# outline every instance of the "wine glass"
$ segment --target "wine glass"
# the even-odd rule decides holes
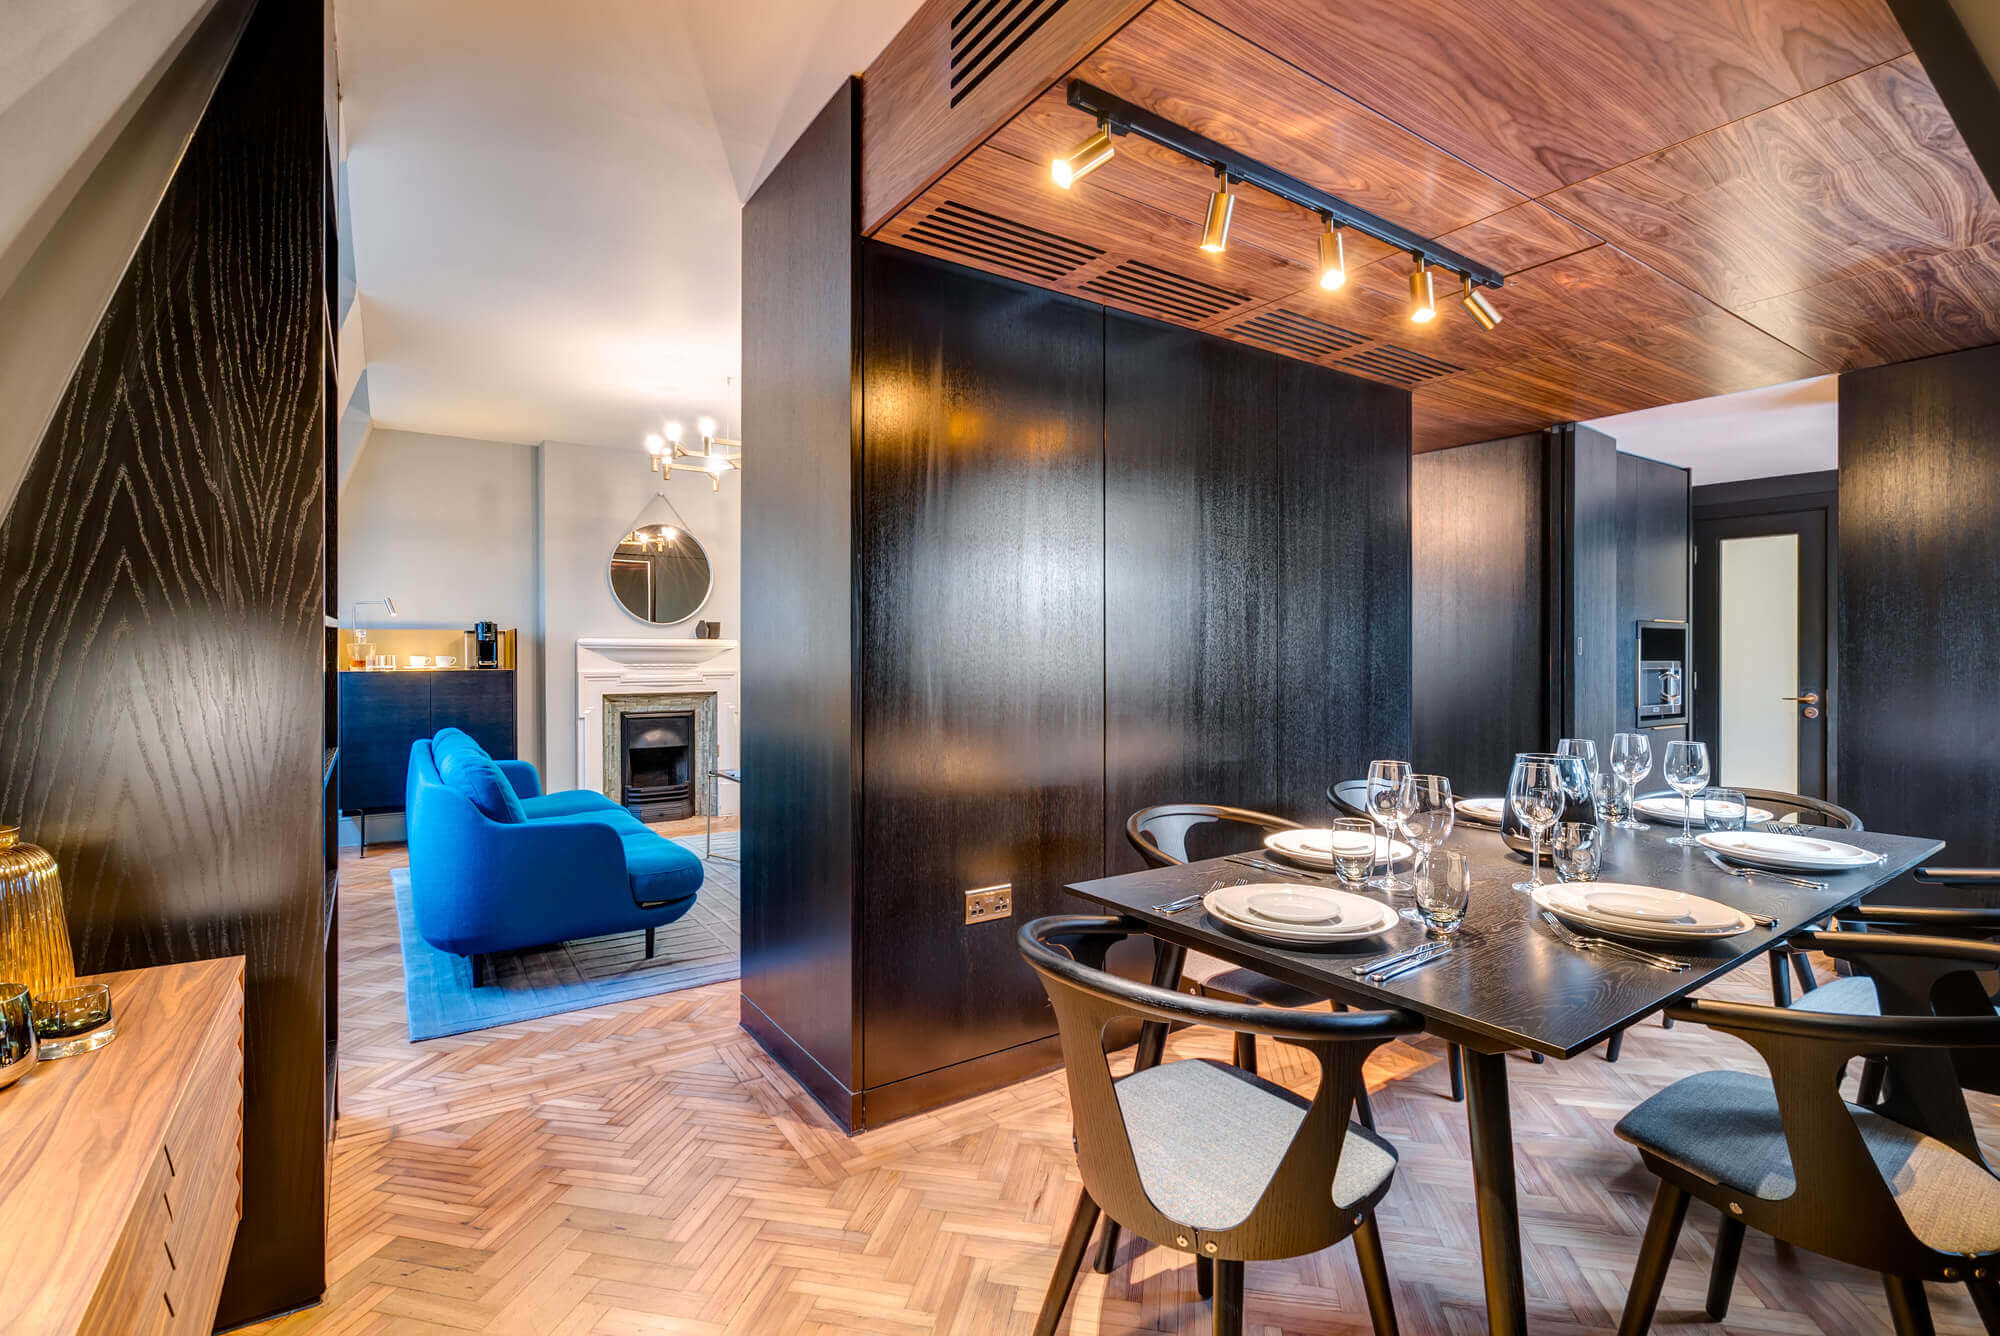
[[[1509,786],[1508,801],[1516,816],[1532,832],[1533,871],[1531,880],[1513,883],[1513,890],[1531,893],[1543,885],[1540,873],[1541,846],[1544,835],[1553,827],[1565,807],[1565,792],[1560,771],[1552,759],[1531,759],[1525,755],[1517,759]]]
[[[1406,883],[1396,876],[1394,840],[1415,806],[1411,767],[1406,761],[1378,760],[1370,763],[1366,794],[1368,813],[1384,831],[1386,844],[1385,853],[1386,866],[1384,875],[1370,880],[1369,885],[1375,889],[1395,894],[1405,889]]]
[[[1592,786],[1599,769],[1598,755],[1594,740],[1587,738],[1564,738],[1558,741],[1557,755],[1578,757],[1583,761],[1588,777],[1586,787]]]
[[[1672,845],[1687,846],[1695,843],[1691,833],[1691,815],[1694,796],[1707,786],[1710,773],[1709,760],[1705,744],[1699,741],[1673,741],[1668,743],[1662,774],[1674,790],[1681,795],[1683,802],[1683,833],[1667,841]]]
[[[1455,822],[1454,798],[1449,779],[1440,775],[1413,775],[1411,784],[1414,800],[1413,808],[1403,825],[1417,851],[1416,865],[1413,874],[1419,891],[1429,876],[1432,852],[1449,837]],[[1413,905],[1401,910],[1401,916],[1413,923],[1421,918]]]
[[[1623,817],[1615,823],[1616,828],[1626,830],[1649,830],[1650,826],[1636,819],[1633,806],[1637,785],[1651,772],[1653,764],[1651,741],[1644,733],[1618,733],[1613,740],[1611,750],[1611,768],[1624,787]]]

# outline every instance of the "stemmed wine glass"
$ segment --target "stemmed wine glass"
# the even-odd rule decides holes
[[[1626,830],[1649,830],[1650,826],[1636,819],[1634,805],[1637,785],[1651,772],[1653,764],[1651,739],[1642,733],[1620,733],[1614,736],[1611,747],[1611,768],[1624,787],[1623,817],[1614,823],[1616,828]]]
[[[1687,846],[1696,843],[1691,834],[1691,815],[1694,796],[1706,787],[1710,776],[1709,758],[1704,743],[1699,741],[1671,741],[1666,750],[1663,774],[1672,788],[1681,795],[1683,802],[1683,831],[1681,836],[1669,838],[1669,843],[1678,846]]]
[[[1420,774],[1412,776],[1413,810],[1403,824],[1418,853],[1413,876],[1419,886],[1430,878],[1432,852],[1448,838],[1455,824],[1455,809],[1450,781],[1445,776]],[[1401,916],[1413,923],[1422,918],[1414,905],[1401,909]]]
[[[1587,774],[1587,786],[1592,785],[1599,770],[1598,756],[1594,740],[1587,738],[1564,738],[1559,741],[1557,755],[1578,757],[1583,761]]]
[[[1552,760],[1530,758],[1525,755],[1517,759],[1509,785],[1508,800],[1516,816],[1531,831],[1533,853],[1532,880],[1513,883],[1514,890],[1531,893],[1543,885],[1540,873],[1541,845],[1545,835],[1555,824],[1565,805],[1565,793],[1559,769]]]
[[[1411,767],[1407,762],[1391,760],[1371,761],[1367,783],[1366,800],[1369,814],[1385,832],[1385,874],[1366,883],[1372,888],[1394,894],[1404,890],[1407,884],[1395,875],[1394,839],[1416,806]]]

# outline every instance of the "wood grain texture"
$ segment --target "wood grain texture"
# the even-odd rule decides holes
[[[1994,462],[2000,435],[2000,348],[1986,348],[1842,376],[1839,387],[1839,614],[1836,634],[1842,695],[1837,746],[1841,801],[1875,828],[1893,829],[1919,819],[1948,843],[1944,862],[1954,866],[1988,866],[2000,860],[1999,779],[1984,741],[1993,706],[1983,667],[2000,651],[1992,609],[1992,572],[2000,558],[1992,519],[2000,494]]]
[[[404,803],[411,744],[450,726],[464,730],[497,759],[515,758],[516,673],[513,669],[409,672],[338,672],[341,807],[342,811],[401,809]]]
[[[1063,910],[1064,884],[1104,870],[1104,308],[922,259],[891,247],[869,246],[864,257],[866,424],[862,545],[864,814],[861,837],[864,1082],[870,1089],[1054,1034],[1045,997],[1011,941],[1018,922]],[[962,891],[1011,882],[1013,919],[964,924]]]
[[[1638,726],[1635,690],[1636,654],[1635,623],[1641,620],[1690,620],[1690,475],[1687,469],[1621,452],[1617,456],[1617,603],[1616,622],[1615,731],[1628,731]],[[1608,746],[1608,736],[1599,736],[1599,747]]]
[[[1502,794],[1514,753],[1552,747],[1556,737],[1543,687],[1549,638],[1545,612],[1546,443],[1540,432],[1424,454],[1413,460],[1411,482],[1413,763],[1422,772],[1445,774],[1464,797]]]
[[[1989,243],[1929,256],[1751,303],[1738,311],[1738,315],[1832,369],[1854,370],[2000,342],[2000,311],[1992,297],[2000,288],[2000,243]]]
[[[160,1250],[173,1231],[175,1203],[185,1219],[225,1217],[233,1229],[241,1198],[234,1161],[242,1126],[241,1047],[243,1036],[244,961],[237,957],[111,973],[88,980],[110,984],[120,1034],[90,1057],[42,1063],[8,1093],[0,1148],[0,1221],[7,1223],[10,1242],[0,1269],[7,1290],[6,1325],[21,1332],[130,1331],[161,1305],[171,1269]],[[178,1190],[191,1178],[210,1186],[197,1196]],[[218,1285],[226,1256],[216,1256],[208,1280]]]
[[[323,1289],[324,1061],[322,808],[323,253],[320,8],[262,5],[250,25],[53,418],[0,534],[0,806],[61,863],[77,965],[95,972],[213,956],[247,956],[245,1217],[220,1310],[225,1324],[315,1300]]]
[[[1567,664],[1562,735],[1594,739],[1603,750],[1599,759],[1608,765],[1608,748],[1616,717],[1620,579],[1621,511],[1618,483],[1620,457],[1614,440],[1604,433],[1580,424],[1558,430],[1559,448],[1566,455],[1562,504],[1565,539],[1562,550],[1567,597],[1563,604],[1563,636],[1559,649]]]
[[[850,80],[829,102],[743,210],[745,436],[772,443],[768,467],[745,472],[742,504],[744,587],[764,591],[744,604],[743,739],[742,997],[799,1046],[814,1094],[844,1119],[851,1118],[859,1050],[854,958],[857,771],[853,554],[859,363],[857,88]]]

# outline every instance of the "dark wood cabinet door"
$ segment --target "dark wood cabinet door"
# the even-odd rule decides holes
[[[466,732],[496,759],[514,759],[517,755],[515,670],[506,669],[440,671],[430,674],[431,684],[429,733],[456,726]]]
[[[343,811],[400,809],[403,805],[410,745],[418,738],[430,736],[432,673],[348,672],[340,674],[340,727],[341,731],[340,804]]]
[[[863,744],[866,792],[860,857],[865,1084],[872,1088],[1035,1040],[1054,1031],[1044,994],[1012,942],[1020,921],[1065,909],[1064,884],[1102,874],[1102,519],[1101,462],[1102,311],[1094,306],[870,246],[866,258],[866,443],[863,470]],[[966,925],[964,891],[1002,882],[1013,884],[1013,918]]]

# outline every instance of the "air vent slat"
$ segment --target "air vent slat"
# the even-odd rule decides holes
[[[1319,358],[1366,343],[1365,335],[1285,309],[1275,311],[1268,311],[1232,327],[1230,333],[1286,351],[1313,358]]]
[[[910,228],[906,236],[911,240],[1045,282],[1052,282],[1065,277],[1103,254],[1100,249],[948,200]]]
[[[1412,384],[1457,372],[1463,368],[1395,345],[1382,344],[1364,351],[1339,363],[1342,367],[1351,368],[1407,384]]]
[[[951,32],[949,62],[951,95],[949,104],[955,108],[1060,10],[1068,0],[971,0],[954,18]]]
[[[1081,290],[1151,310],[1177,320],[1205,321],[1248,300],[1248,295],[1173,273],[1139,261],[1127,261],[1081,285]]]

